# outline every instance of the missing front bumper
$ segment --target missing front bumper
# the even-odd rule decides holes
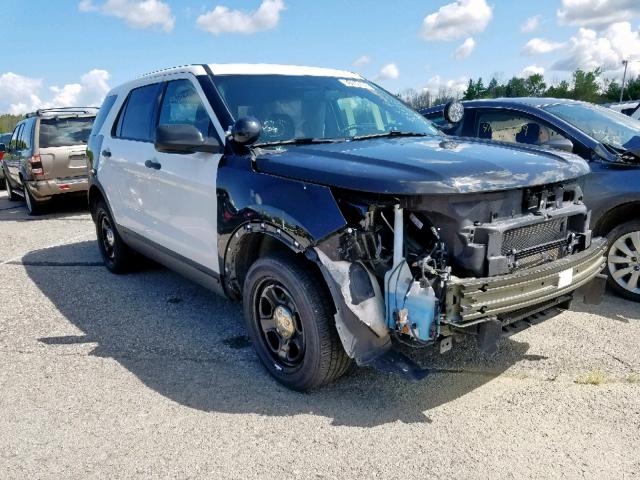
[[[603,288],[598,276],[605,264],[606,240],[599,238],[593,240],[589,248],[584,251],[541,266],[524,270],[511,274],[485,278],[465,279],[455,278],[450,281],[447,288],[447,309],[444,322],[457,326],[464,327],[487,320],[546,303],[570,294],[579,288],[584,287],[595,279],[597,284],[590,293],[591,298],[597,297],[597,290]]]

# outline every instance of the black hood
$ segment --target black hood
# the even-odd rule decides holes
[[[257,149],[256,167],[261,172],[323,185],[365,192],[395,194],[430,194],[463,193],[503,190],[553,183],[576,178],[590,173],[588,164],[577,156],[560,151],[496,143],[480,140],[435,136],[423,137],[383,138],[324,144]]]

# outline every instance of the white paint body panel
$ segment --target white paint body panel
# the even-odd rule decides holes
[[[105,189],[116,223],[123,226],[165,248],[218,273],[220,269],[217,246],[217,225],[216,184],[218,165],[222,155],[199,152],[192,154],[170,154],[157,151],[152,143],[113,138],[110,131],[116,117],[130,90],[147,84],[180,79],[189,79],[195,87],[221,139],[225,139],[223,131],[201,88],[190,72],[176,72],[163,75],[161,79],[153,76],[138,80],[118,89],[119,97],[101,131],[104,138],[101,148],[111,150],[111,158],[101,157],[98,170],[98,178]],[[162,164],[159,171],[144,166],[148,159]]]

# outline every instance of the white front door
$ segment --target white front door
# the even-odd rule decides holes
[[[154,150],[152,157],[156,169],[150,169],[149,180],[144,189],[145,208],[151,222],[149,239],[179,255],[219,273],[217,242],[216,182],[218,165],[222,155],[202,152],[187,154],[162,153]],[[201,89],[192,76],[182,76],[168,81],[158,116],[158,125],[184,124],[193,125],[200,130],[205,138],[214,137],[220,141],[222,131]]]

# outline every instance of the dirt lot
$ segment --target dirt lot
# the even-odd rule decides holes
[[[577,304],[574,309],[503,341],[497,355],[483,358],[471,344],[461,344],[445,355],[420,354],[420,361],[438,370],[421,383],[412,383],[368,369],[358,369],[335,384],[307,395],[290,392],[269,379],[245,339],[240,306],[215,296],[159,266],[117,278],[101,266],[90,218],[80,203],[59,204],[57,212],[34,218],[28,217],[21,203],[10,203],[3,190],[0,203],[0,478],[172,477],[247,478],[640,478],[640,306],[609,295],[598,308]]]

